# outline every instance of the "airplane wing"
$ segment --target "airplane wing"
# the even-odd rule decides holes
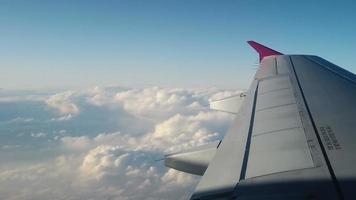
[[[260,66],[248,90],[236,100],[232,99],[220,101],[222,105],[215,103],[213,107],[226,111],[231,107],[236,116],[230,129],[222,141],[201,147],[196,151],[189,151],[179,154],[167,155],[165,159],[166,166],[194,174],[203,175],[192,196],[192,200],[220,199],[256,200],[261,199],[301,199],[305,200],[328,199],[356,199],[356,75],[349,72],[317,56],[303,55],[286,55],[250,40],[248,43],[260,54]],[[239,106],[231,106],[235,100]],[[226,107],[223,102],[229,102]]]

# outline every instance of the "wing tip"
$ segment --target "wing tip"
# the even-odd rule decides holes
[[[275,55],[283,55],[283,54],[277,51],[263,45],[254,41],[250,40],[246,42],[250,45],[250,46],[256,50],[260,57],[260,62],[264,57],[268,56]]]

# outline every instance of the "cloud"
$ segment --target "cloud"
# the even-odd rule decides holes
[[[155,166],[152,161],[155,156],[155,153],[144,151],[127,151],[127,149],[117,146],[112,146],[102,145],[90,150],[85,157],[80,169],[83,177],[98,181],[109,183],[115,183],[125,190],[120,194],[122,199],[144,199],[148,198],[155,199],[163,199],[167,198],[172,189],[176,189],[181,195],[187,197],[187,191],[183,192],[184,189],[197,181],[194,177],[172,170],[162,170],[162,168]],[[151,160],[151,162],[147,162],[147,160]]]
[[[47,137],[47,134],[42,132],[38,132],[40,133],[31,133],[31,136],[37,138],[42,138]]]
[[[136,115],[148,117],[160,118],[171,115],[178,112],[183,113],[191,113],[203,108],[203,105],[206,104],[206,100],[197,94],[197,91],[191,90],[186,90],[177,88],[171,89],[155,87],[151,87],[153,88],[135,89],[129,90],[117,93],[115,97],[117,103],[121,104],[126,111],[132,113]]]
[[[199,89],[163,88],[155,87],[136,89],[94,87],[90,89],[79,91],[66,91],[49,96],[44,102],[46,106],[56,111],[59,116],[32,126],[46,127],[53,122],[53,130],[44,135],[42,131],[33,132],[32,137],[40,137],[54,138],[53,142],[49,142],[40,152],[46,152],[49,148],[53,154],[52,159],[41,159],[27,163],[21,166],[15,162],[12,167],[0,166],[0,172],[0,196],[9,199],[117,199],[121,200],[142,199],[187,199],[198,181],[197,177],[170,169],[166,169],[161,162],[155,162],[165,154],[186,149],[222,138],[233,117],[232,115],[209,110],[205,107],[209,99],[235,93],[236,91],[226,91],[215,89]],[[116,124],[116,128],[94,134],[82,133],[88,125],[107,126],[106,120],[110,120]],[[38,142],[48,142],[46,139]],[[129,118],[132,114],[136,118]]]
[[[49,121],[67,121],[71,119],[72,119],[73,115],[72,117],[72,114],[66,114],[68,115],[64,115],[56,118],[53,118]]]
[[[2,170],[0,173],[0,193],[3,199],[70,199],[74,200],[85,199],[116,199],[120,200],[125,199],[131,200],[138,199],[187,199],[192,185],[198,183],[195,177],[171,170],[166,170],[159,166],[146,162],[147,157],[153,157],[153,153],[138,151],[133,151],[129,152],[117,146],[99,146],[89,151],[84,157],[78,156],[60,156],[51,161],[25,166],[18,167],[15,169]]]
[[[80,111],[77,105],[72,102],[71,101],[74,95],[74,92],[72,91],[66,91],[68,92],[59,93],[51,96],[45,101],[47,105],[51,108],[56,109],[59,114],[67,115],[68,114],[75,115],[79,114],[79,110]]]
[[[88,96],[87,97],[87,101],[92,104],[98,106],[105,106],[111,104],[113,101],[113,97],[115,94],[116,93],[107,89],[109,88],[104,88],[96,86],[95,87],[88,89],[86,92]]]
[[[199,112],[194,115],[188,115],[176,114],[161,122],[156,124],[153,130],[141,135],[134,136],[132,135],[119,132],[109,133],[102,133],[93,138],[89,138],[88,136],[72,137],[71,136],[63,137],[61,140],[66,147],[74,149],[83,149],[95,146],[108,144],[111,145],[115,145],[119,144],[123,147],[131,149],[139,150],[154,151],[164,153],[169,153],[186,149],[196,146],[205,144],[216,140],[221,139],[233,117],[232,115],[215,111],[205,111],[203,112]]]
[[[226,114],[213,111],[206,111],[204,112],[200,112],[195,115],[191,115],[185,116],[186,115],[177,114],[160,123],[156,125],[154,131],[146,135],[143,143],[150,147],[153,147],[162,151],[167,152],[181,151],[182,150],[207,143],[216,140],[221,139],[224,132],[220,132],[225,129],[222,127],[227,127],[233,116]]]
[[[20,122],[25,123],[31,122],[35,119],[31,118],[17,117],[16,118],[6,121],[8,123],[22,123]]]
[[[65,147],[72,150],[85,150],[92,146],[92,141],[86,136],[74,137],[64,136],[66,137],[62,137],[60,140]]]
[[[13,149],[21,147],[20,145],[4,145],[0,147],[4,150]]]
[[[1,95],[0,96],[0,103],[17,102],[31,101],[36,102],[40,102],[46,100],[47,96],[43,95],[44,94],[30,95],[22,95],[14,94],[10,94],[5,96]]]

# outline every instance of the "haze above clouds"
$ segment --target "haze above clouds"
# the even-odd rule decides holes
[[[157,87],[139,88],[103,87],[94,87],[88,89],[56,92],[26,91],[0,91],[0,146],[1,150],[0,157],[0,199],[159,199],[186,199],[193,190],[198,181],[198,177],[175,171],[164,167],[162,162],[155,162],[165,154],[179,151],[220,139],[226,131],[233,117],[232,115],[206,109],[209,99],[221,98],[239,92],[232,90],[220,90],[215,88],[201,89],[161,88]]]

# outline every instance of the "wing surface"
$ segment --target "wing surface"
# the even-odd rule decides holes
[[[356,80],[355,75],[316,56],[298,55],[282,55],[278,52],[273,55],[263,56],[259,68],[236,117],[230,129],[221,143],[197,187],[191,199],[337,199],[354,199],[356,184],[356,109],[354,105],[356,101]]]

